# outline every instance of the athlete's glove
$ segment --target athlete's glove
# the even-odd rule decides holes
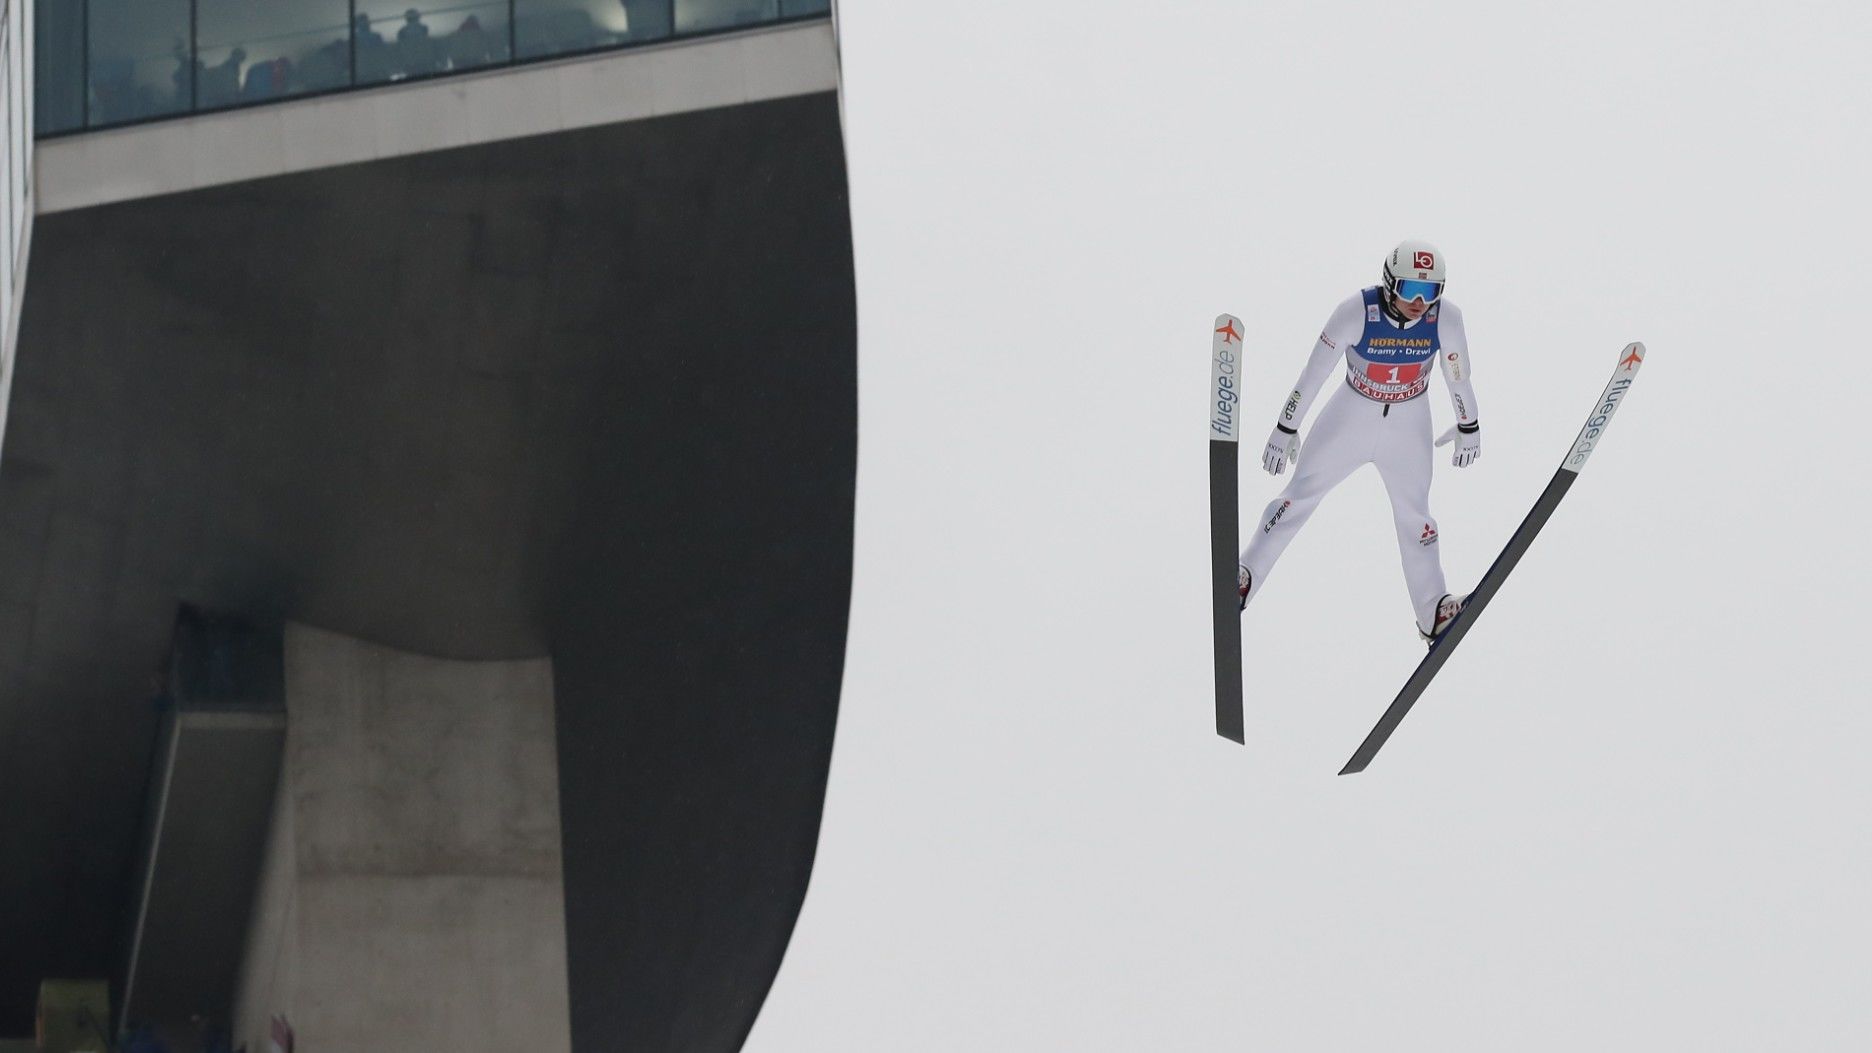
[[[1270,434],[1264,450],[1263,459],[1264,469],[1271,475],[1281,474],[1289,462],[1297,463],[1299,442],[1296,431],[1278,423]]]
[[[1466,425],[1459,424],[1452,427],[1436,440],[1436,446],[1442,446],[1454,441],[1455,445],[1451,463],[1456,467],[1466,467],[1479,459],[1480,444],[1479,431],[1479,421]]]

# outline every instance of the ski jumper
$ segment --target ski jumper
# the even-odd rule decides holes
[[[1240,561],[1253,574],[1253,591],[1259,592],[1278,558],[1327,493],[1362,465],[1375,464],[1390,498],[1401,559],[1417,624],[1426,630],[1433,625],[1437,603],[1447,591],[1441,566],[1437,525],[1428,507],[1433,454],[1431,413],[1424,395],[1433,358],[1441,365],[1459,425],[1478,421],[1461,312],[1447,299],[1440,300],[1415,322],[1406,323],[1384,310],[1381,289],[1374,285],[1346,299],[1333,312],[1281,413],[1280,424],[1297,431],[1325,378],[1343,354],[1346,381],[1327,400],[1300,450],[1290,482],[1265,510]]]

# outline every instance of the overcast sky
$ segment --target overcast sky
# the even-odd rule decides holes
[[[1864,2],[1250,3],[844,1],[841,22],[860,314],[861,434],[856,581],[844,695],[818,864],[790,951],[748,1048],[755,1050],[1847,1049],[1872,1030],[1867,648],[1868,263],[1872,176],[1872,14]],[[1207,586],[1206,411],[1210,318],[1227,310],[1247,320],[1242,518],[1252,521],[1281,484],[1258,470],[1258,448],[1334,303],[1377,278],[1383,254],[1405,236],[1438,243],[1467,322],[1484,444],[1478,465],[1458,472],[1440,450],[1432,498],[1451,586],[1472,587],[1549,479],[1628,340],[1647,343],[1648,363],[1606,438],[1537,544],[1367,774],[1334,775],[1420,658],[1381,482],[1366,468],[1329,496],[1245,615],[1247,747],[1213,735]],[[1452,417],[1440,376],[1429,391],[1439,431]]]

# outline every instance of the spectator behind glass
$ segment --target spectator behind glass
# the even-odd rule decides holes
[[[391,75],[389,45],[385,38],[374,30],[368,16],[360,13],[354,19],[357,83],[373,83],[385,80]]]
[[[405,12],[405,25],[399,29],[396,42],[398,64],[401,72],[406,76],[418,76],[436,72],[441,69],[440,54],[420,13],[415,8]]]
[[[225,60],[213,66],[202,69],[199,81],[199,107],[212,108],[231,105],[239,100],[241,70],[246,58],[246,53],[243,48],[236,46]]]
[[[174,107],[179,110],[188,109],[193,103],[192,95],[196,78],[202,72],[202,64],[191,56],[183,40],[176,38],[173,43],[172,51],[178,67],[171,76],[175,91]]]
[[[289,58],[280,57],[270,60],[258,62],[249,67],[246,73],[242,95],[243,101],[256,101],[287,95],[291,89],[292,64]]]
[[[349,58],[350,44],[348,39],[341,37],[318,48],[307,55],[298,70],[299,80],[305,91],[322,91],[344,86],[349,80]]]
[[[492,46],[487,34],[476,15],[470,14],[448,39],[449,58],[454,69],[465,69],[487,64],[494,61]]]

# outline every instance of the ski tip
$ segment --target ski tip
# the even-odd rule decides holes
[[[1217,732],[1218,736],[1239,745],[1245,745],[1245,735],[1239,731],[1226,730],[1218,728]]]
[[[1341,776],[1360,773],[1365,770],[1366,765],[1355,761],[1350,761],[1337,773]]]
[[[1628,344],[1622,352],[1619,362],[1622,372],[1635,373],[1642,364],[1647,350],[1642,342],[1633,342]]]
[[[1230,344],[1239,346],[1242,341],[1242,326],[1238,318],[1230,314],[1224,313],[1215,317],[1213,332],[1215,344],[1219,347]]]
[[[1242,328],[1235,316],[1224,314],[1217,317],[1212,339],[1212,380],[1209,409],[1209,436],[1212,441],[1238,442],[1241,393]]]

